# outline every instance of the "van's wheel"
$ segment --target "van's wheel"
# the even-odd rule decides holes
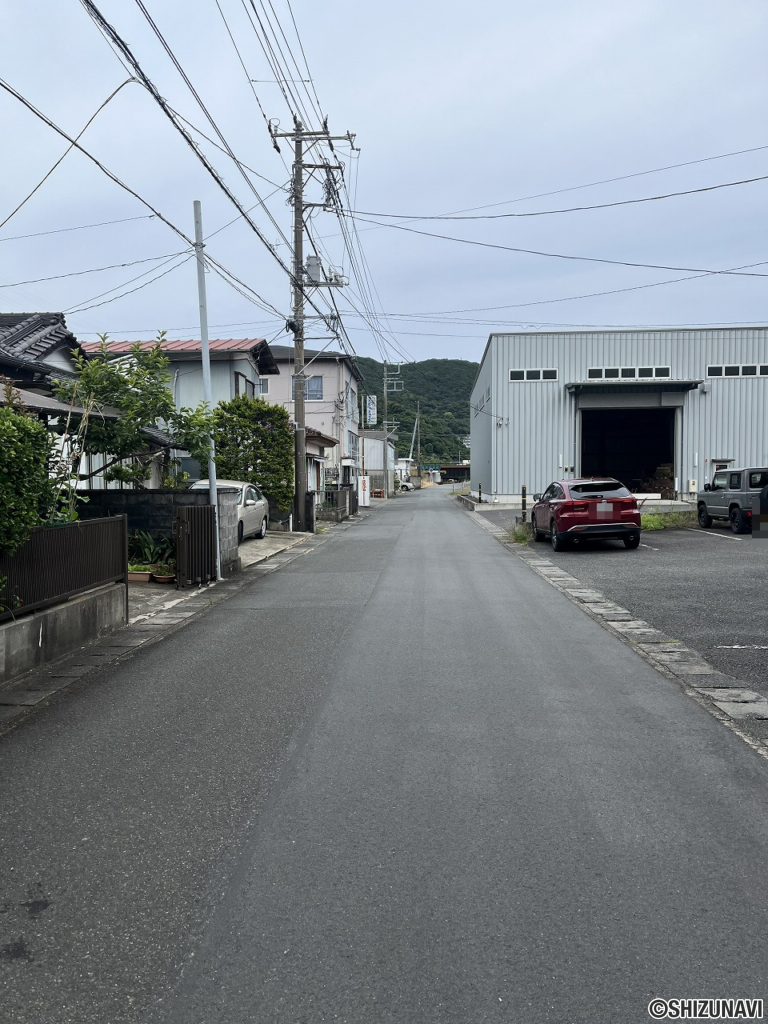
[[[627,549],[637,549],[640,544],[640,534],[632,534],[622,538],[624,544]]]
[[[706,529],[712,526],[713,521],[711,516],[709,515],[705,504],[701,503],[698,507],[697,516],[698,523],[700,527]]]
[[[537,528],[536,519],[535,515],[533,515],[531,520],[531,524],[532,528],[533,538],[535,542],[542,542],[544,539],[544,534]]]
[[[260,539],[264,539],[266,535],[267,531],[267,525],[268,525],[266,517],[263,517],[261,524],[260,529],[257,535]]]
[[[238,544],[242,543],[244,534],[243,522],[239,520],[237,531],[238,540]]]
[[[550,526],[550,537],[553,550],[557,552],[562,551],[566,548],[567,543],[564,537],[558,532],[556,523],[553,517]]]
[[[743,511],[737,507],[731,509],[729,516],[730,525],[733,533],[738,534],[746,532],[747,526]]]

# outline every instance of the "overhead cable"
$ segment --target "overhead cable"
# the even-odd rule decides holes
[[[0,229],[6,225],[23,207],[34,195],[73,149],[76,143],[72,143],[37,184],[15,208],[0,223]],[[75,141],[81,138],[82,136],[98,115],[125,86],[138,81],[134,78],[129,78],[116,88],[101,104],[89,119],[76,137]]]
[[[346,210],[345,216],[383,217],[413,221],[434,221],[494,220],[503,219],[537,217],[595,210],[658,201],[677,197],[710,192],[722,189],[768,180],[768,175],[756,177],[699,188],[662,194],[640,198],[617,201],[599,204],[549,210],[518,213],[479,214],[467,215],[422,215],[382,213],[375,213],[368,211]]]
[[[141,220],[150,220],[154,219],[155,214],[150,214],[95,223],[93,224],[81,225],[39,232],[16,236],[8,236],[0,239],[0,242],[14,241],[55,234],[101,227]]]
[[[145,258],[129,262],[84,270],[65,273],[37,279],[33,279],[12,283],[4,284],[0,284],[0,288],[8,288],[39,283],[71,277],[85,275],[115,269],[120,269],[148,262],[156,262],[162,260],[179,256],[184,252],[177,252],[172,254],[165,254],[157,257]]]
[[[509,246],[477,240],[460,238],[426,231],[398,224],[385,224],[360,217],[364,222],[429,237],[486,248],[572,261],[591,262],[610,265],[644,268],[718,275],[729,275],[755,277],[768,277],[768,274],[758,274],[735,271],[673,266],[646,263],[549,252]]]

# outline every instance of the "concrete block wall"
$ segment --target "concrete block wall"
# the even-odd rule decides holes
[[[127,589],[125,584],[112,584],[48,608],[40,610],[0,625],[0,685],[32,669],[64,656],[98,637],[122,626],[127,622]]]
[[[91,490],[79,492],[89,500],[78,505],[78,512],[81,519],[87,519],[124,514],[128,516],[128,530],[130,535],[137,530],[148,532],[155,539],[172,534],[175,511],[179,506],[205,506],[209,504],[209,494],[207,490],[186,490],[164,489],[160,490]],[[223,576],[239,570],[237,534],[237,492],[234,488],[218,489],[219,537]]]

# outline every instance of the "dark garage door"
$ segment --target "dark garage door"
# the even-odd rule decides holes
[[[671,497],[674,484],[674,434],[675,408],[655,408],[651,409],[606,409],[582,411],[582,452],[581,473],[585,476],[614,476],[633,490],[659,492],[665,497]]]

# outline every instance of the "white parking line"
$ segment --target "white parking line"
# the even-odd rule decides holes
[[[684,528],[689,532],[693,532],[699,535],[708,537],[714,539],[726,539],[726,540],[739,542],[744,539],[726,534],[710,533],[705,532],[704,530],[692,528]]]
[[[658,551],[661,550],[648,544],[644,543],[641,542],[640,546],[654,551]]]

